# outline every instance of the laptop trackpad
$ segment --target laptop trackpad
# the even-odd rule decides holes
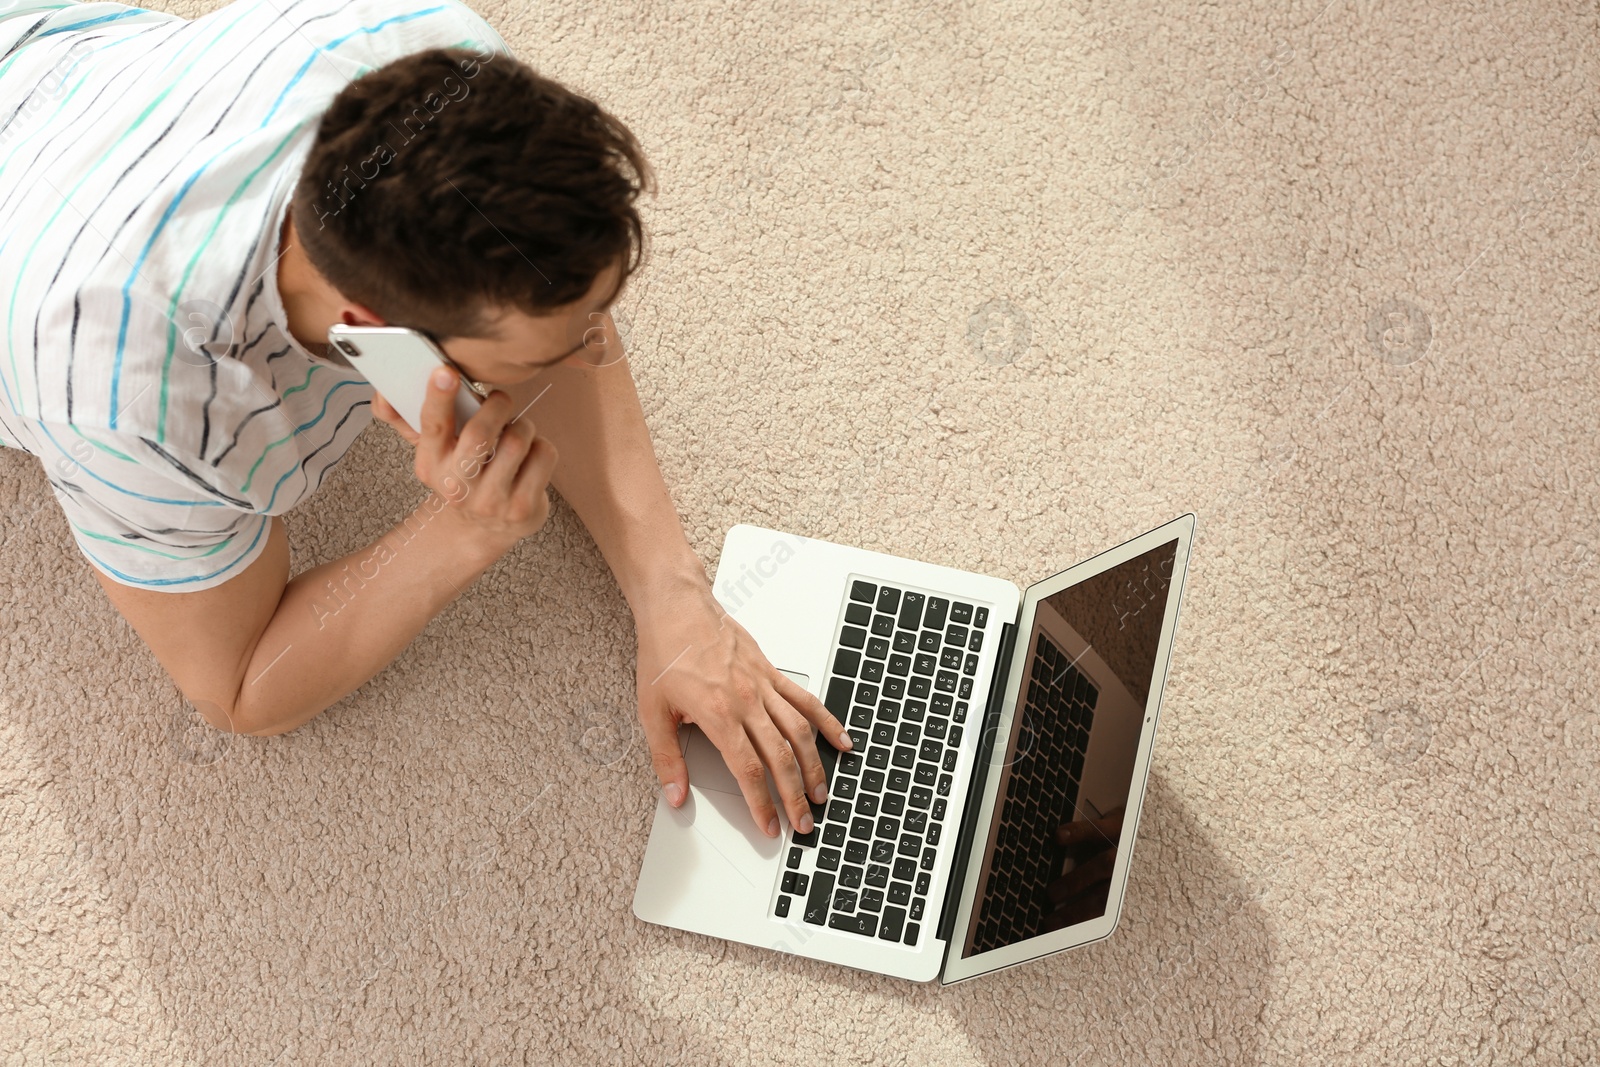
[[[740,787],[720,751],[696,726],[686,724],[681,730],[685,741],[683,751],[690,783],[694,788],[742,795]],[[801,686],[809,689],[807,675],[780,669],[782,673]]]

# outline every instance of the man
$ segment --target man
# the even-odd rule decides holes
[[[264,737],[297,728],[367,681],[503,553],[545,524],[553,484],[591,531],[636,616],[638,709],[668,801],[683,802],[688,778],[675,736],[679,721],[696,722],[728,759],[760,829],[780,833],[765,774],[770,773],[789,819],[804,833],[826,788],[810,726],[848,748],[848,733],[818,700],[775,670],[745,631],[718,606],[666,493],[609,307],[637,266],[643,236],[634,202],[652,179],[632,134],[608,113],[516,60],[492,27],[455,0],[238,2],[193,21],[112,3],[22,2],[0,11],[0,441],[38,456],[95,577],[187,697],[215,727]],[[373,544],[290,578],[282,513],[312,494],[375,412],[416,446],[415,474],[436,495]],[[449,413],[455,373],[441,369],[415,434],[325,342],[329,325],[406,325],[433,337],[465,375],[495,390],[458,437]]]

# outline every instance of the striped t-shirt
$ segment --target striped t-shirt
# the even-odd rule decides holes
[[[193,21],[114,3],[22,2],[0,3],[0,441],[39,458],[83,554],[96,568],[122,584],[178,592],[206,589],[236,577],[265,547],[270,520],[312,494],[370,420],[371,386],[344,365],[315,357],[291,336],[276,283],[279,236],[296,180],[324,109],[348,82],[403,56],[433,47],[470,47],[486,62],[511,50],[483,19],[455,0],[240,0]]]

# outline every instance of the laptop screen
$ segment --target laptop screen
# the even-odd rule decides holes
[[[970,957],[1105,916],[1117,851],[1123,846],[1123,815],[1127,804],[1179,542],[1175,539],[1041,599],[1029,631],[1016,636],[1027,643],[1028,668],[1020,686],[1009,739],[995,739],[988,773],[1000,779],[987,841],[980,841],[982,865],[961,956]]]

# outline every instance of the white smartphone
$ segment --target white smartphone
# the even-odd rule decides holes
[[[335,323],[328,331],[329,341],[398,413],[413,430],[420,433],[422,407],[432,371],[442,365],[455,370],[461,379],[454,401],[457,435],[488,394],[465,374],[424,334],[409,328],[386,326],[352,326]]]

